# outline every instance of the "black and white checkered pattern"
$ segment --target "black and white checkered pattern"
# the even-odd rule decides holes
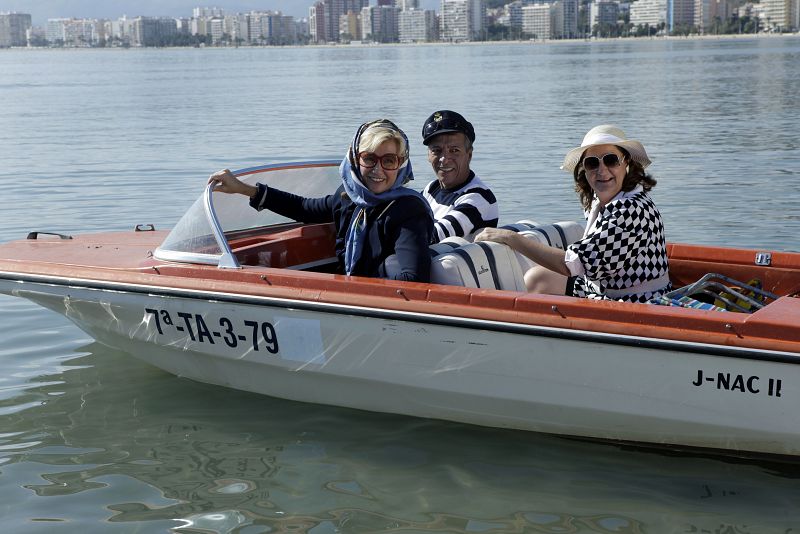
[[[635,287],[668,274],[668,262],[664,226],[659,212],[649,195],[643,191],[635,195],[610,201],[599,214],[593,232],[568,248],[577,254],[585,270],[585,275],[576,278],[573,295],[596,299],[610,299],[603,292],[608,289],[621,290]],[[615,299],[634,302],[645,302],[672,288],[668,285],[660,290],[629,294]]]

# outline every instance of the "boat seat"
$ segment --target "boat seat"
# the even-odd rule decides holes
[[[512,230],[510,231],[520,232],[524,231],[531,230],[541,225],[535,221],[529,220],[523,220],[516,223],[504,225],[499,227],[501,229]]]
[[[429,246],[429,254],[432,260],[440,255],[448,253],[462,246],[471,243],[462,237],[452,236]],[[384,267],[390,276],[401,271],[397,259],[396,254],[392,254],[384,260]]]
[[[584,228],[584,224],[573,221],[562,221],[556,223],[543,225],[539,225],[521,231],[525,234],[536,233],[542,237],[544,243],[557,248],[564,250],[571,244],[579,240],[583,236]]]
[[[468,243],[453,248],[457,238],[450,238],[437,245],[443,245],[435,249],[439,254],[434,255],[433,250],[436,245],[432,246],[431,283],[469,287],[524,291],[524,273],[536,264],[525,256],[502,244],[490,242]],[[521,221],[500,227],[518,232],[527,238],[563,249],[583,236],[583,227],[579,222],[567,221],[544,225],[538,225],[533,221]]]
[[[450,252],[456,248],[471,243],[467,239],[460,237],[455,236],[446,238],[439,242],[429,246],[429,252],[432,259],[439,255]]]
[[[543,244],[564,250],[571,244],[577,241],[583,236],[584,226],[580,223],[573,221],[564,221],[546,225],[542,225],[526,230],[520,231],[520,234],[530,239],[535,240]],[[537,264],[531,259],[520,253],[515,253],[524,274],[528,270]]]
[[[485,242],[469,243],[439,255],[432,259],[431,270],[431,283],[477,288],[485,288],[518,291],[525,291],[523,272],[516,257],[516,253],[508,246],[499,243]]]

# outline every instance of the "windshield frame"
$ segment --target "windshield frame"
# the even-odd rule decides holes
[[[158,260],[183,263],[214,265],[222,269],[240,269],[241,265],[232,251],[228,241],[229,235],[240,235],[244,232],[262,232],[269,227],[284,228],[288,226],[293,227],[297,224],[282,217],[279,221],[251,227],[225,229],[214,201],[215,184],[207,184],[201,195],[178,222],[161,245],[153,253],[153,257]],[[269,182],[269,173],[277,171],[301,171],[305,169],[325,169],[324,174],[312,177],[324,191],[314,191],[318,194],[331,194],[335,189],[329,187],[339,184],[334,183],[332,169],[340,164],[340,160],[314,160],[306,161],[269,164],[232,171],[232,175],[249,182],[254,182],[253,176],[263,178],[262,182]],[[202,237],[202,241],[208,249],[212,238],[217,251],[212,253],[171,247],[169,244],[191,242]],[[197,230],[190,222],[201,218],[205,221],[197,221],[204,231],[189,239],[185,238],[179,228]],[[229,206],[233,197],[243,197],[235,201],[238,209],[240,203],[244,206],[248,200],[241,195],[230,195],[226,201]]]

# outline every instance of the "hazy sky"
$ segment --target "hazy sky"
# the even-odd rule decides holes
[[[48,18],[117,18],[123,15],[131,17],[146,16],[190,17],[194,7],[219,7],[230,13],[247,12],[254,10],[278,10],[287,15],[298,17],[307,17],[309,7],[315,0],[212,0],[205,2],[201,0],[0,0],[0,12],[15,11],[32,15],[34,25],[43,25]],[[421,6],[426,9],[439,9],[440,0],[421,0]],[[377,3],[373,0],[371,4]]]

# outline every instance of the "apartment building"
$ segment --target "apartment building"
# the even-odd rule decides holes
[[[0,13],[0,47],[27,46],[27,34],[32,26],[32,19],[30,14],[16,13]]]
[[[429,42],[438,40],[438,22],[435,11],[413,8],[399,12],[399,39],[401,43]]]
[[[485,29],[486,9],[483,0],[442,0],[440,14],[440,37],[441,41],[456,42],[470,41],[482,39]]]
[[[630,21],[634,26],[643,25],[648,25],[651,27],[656,27],[663,23],[666,24],[667,18],[667,0],[638,0],[630,5]]]

